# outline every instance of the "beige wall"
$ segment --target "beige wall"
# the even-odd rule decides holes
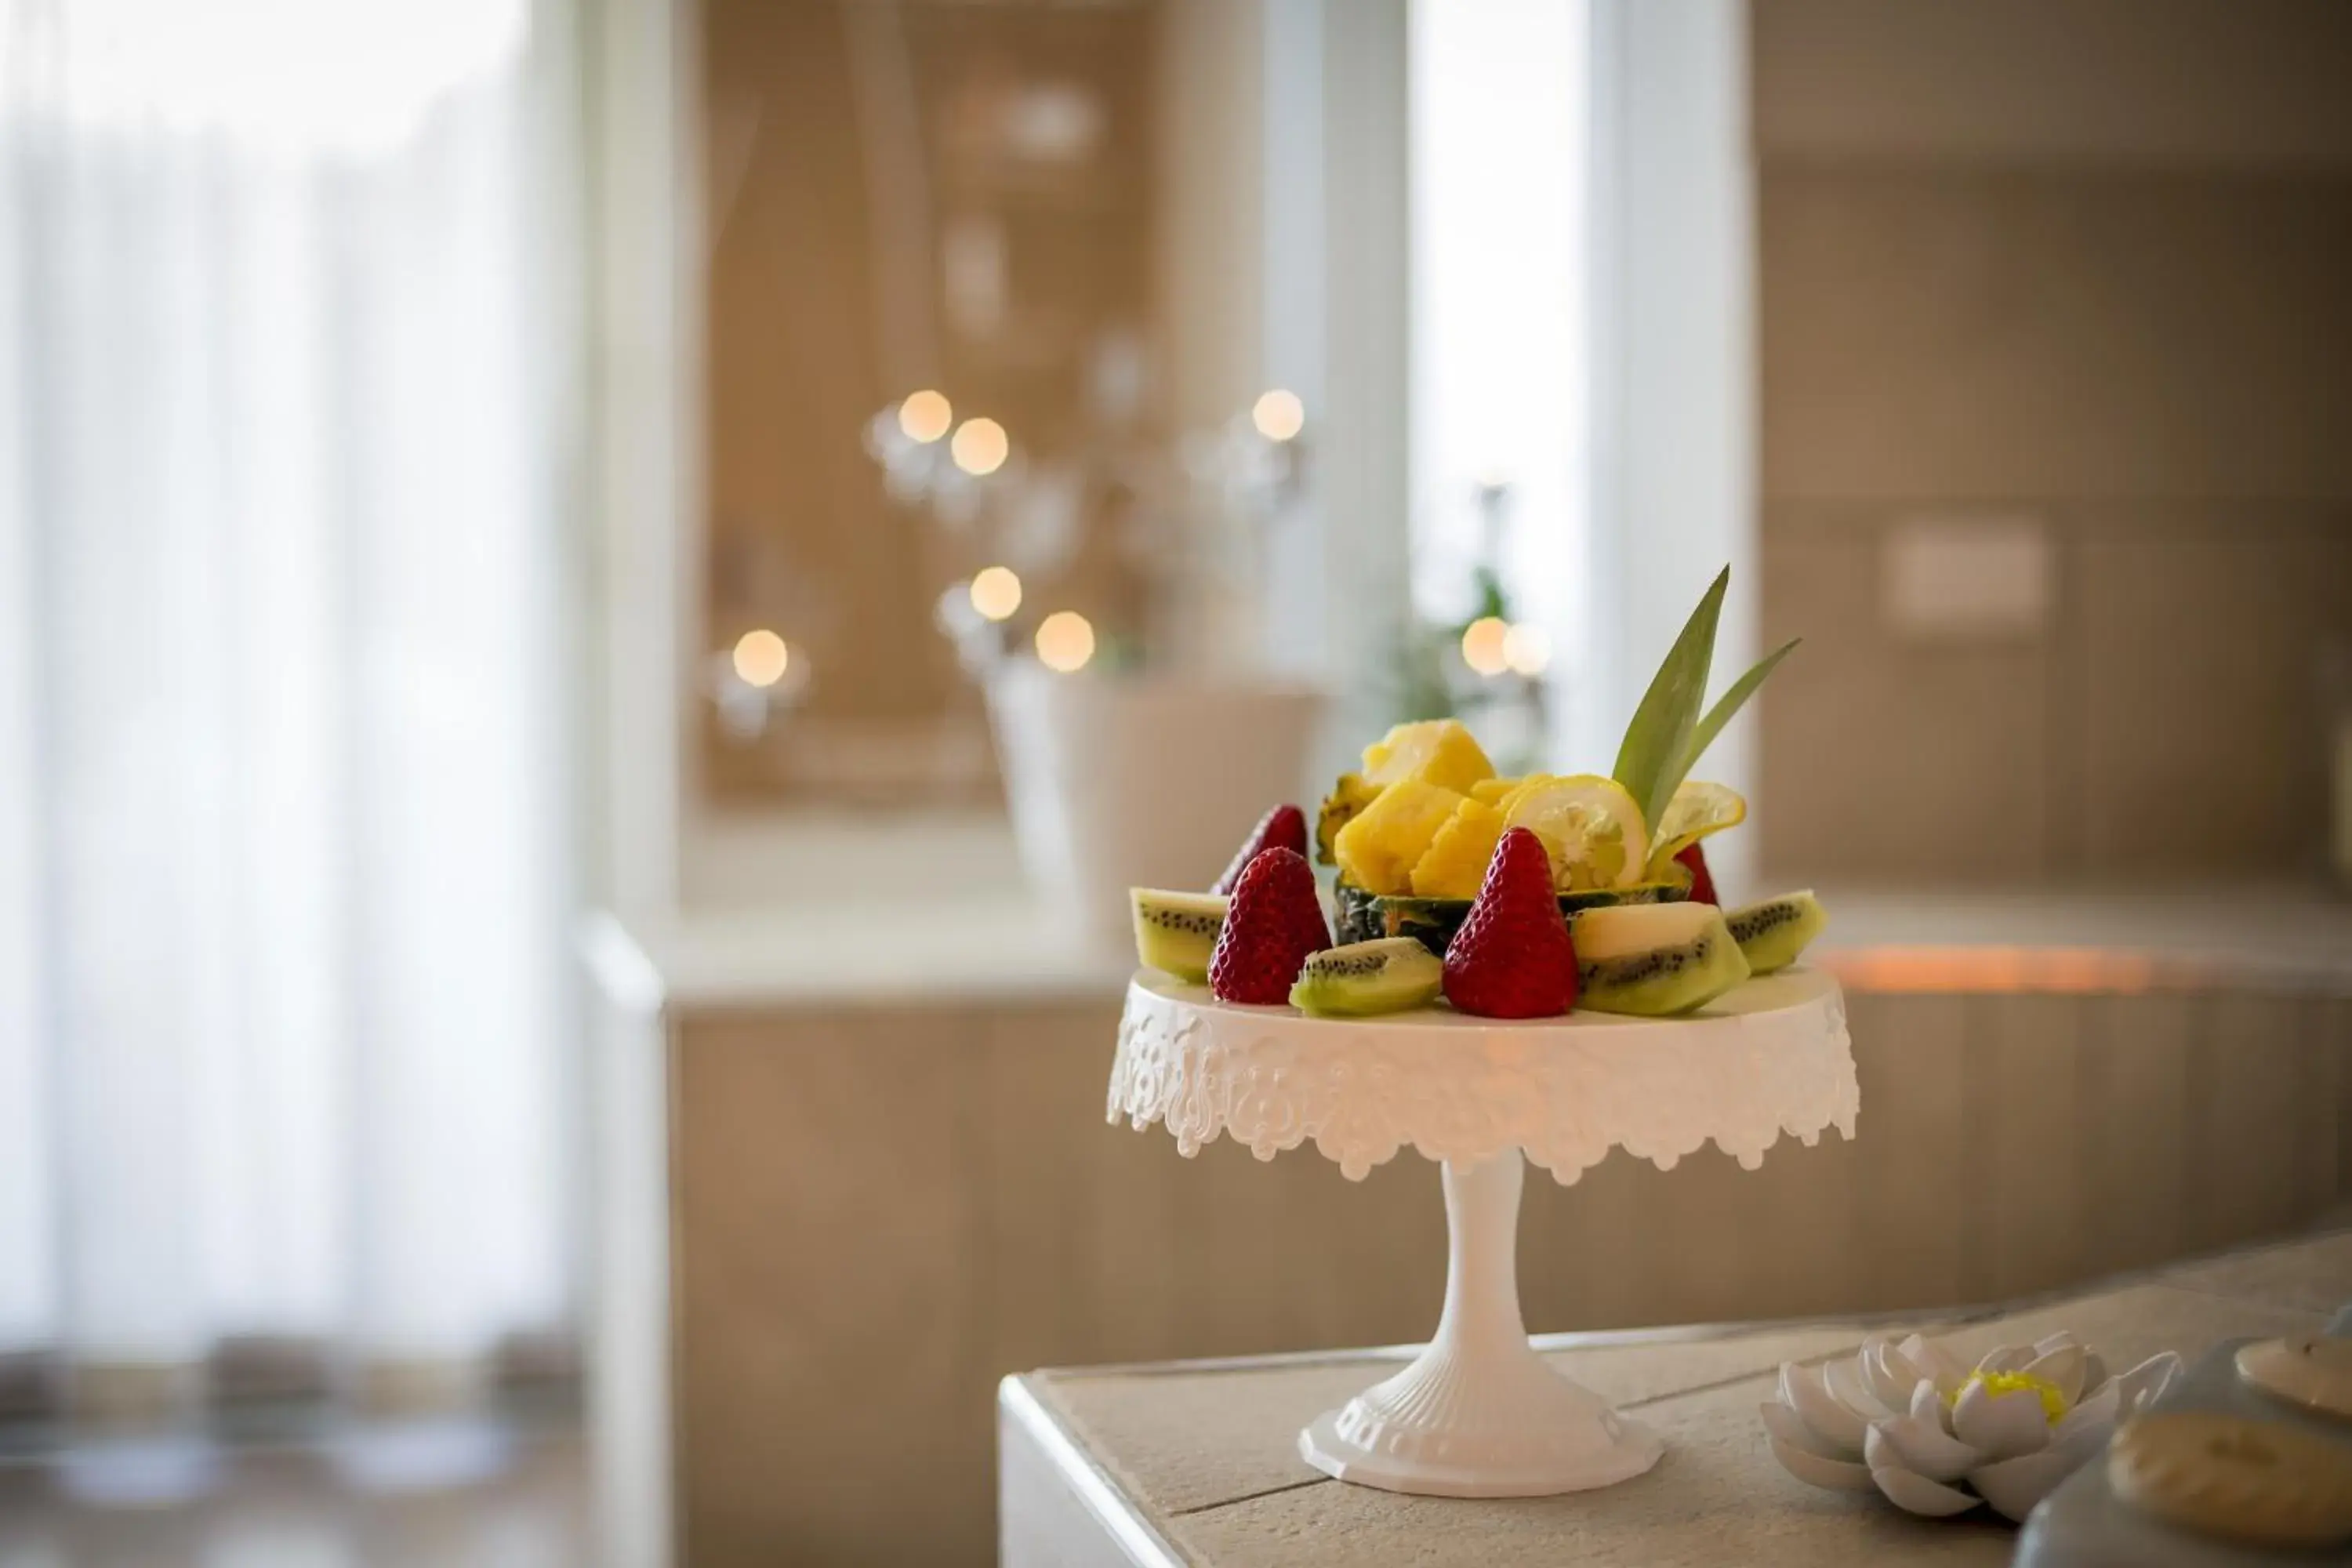
[[[1761,809],[1767,864],[1806,878],[2017,879],[2280,871],[2317,863],[2325,818],[2317,678],[2324,638],[2352,636],[2352,9],[2320,0],[1759,0],[1752,33],[1759,208],[1764,641],[1810,639],[1763,699]],[[1880,586],[1888,531],[1916,519],[1992,515],[2036,519],[2048,541],[2053,594],[2040,623],[2011,635],[1928,642],[1892,626]]]

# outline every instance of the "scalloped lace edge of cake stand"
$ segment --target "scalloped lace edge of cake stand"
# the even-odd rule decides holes
[[[1659,1034],[1627,1050],[1631,1034],[1615,1031],[1589,1042],[1514,1043],[1510,1035],[1440,1058],[1409,1041],[1384,1042],[1378,1028],[1332,1032],[1310,1044],[1280,1030],[1281,1016],[1208,1011],[1131,987],[1108,1088],[1108,1120],[1142,1129],[1163,1122],[1186,1157],[1224,1134],[1265,1161],[1309,1141],[1350,1180],[1361,1180],[1408,1145],[1433,1161],[1477,1161],[1512,1147],[1569,1185],[1618,1146],[1666,1170],[1709,1141],[1749,1170],[1784,1132],[1811,1146],[1828,1127],[1853,1138],[1860,1099],[1842,993],[1832,990],[1808,1005],[1711,1021],[1704,1036]]]

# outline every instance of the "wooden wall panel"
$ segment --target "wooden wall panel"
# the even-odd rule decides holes
[[[1959,1300],[1969,1293],[1963,1247],[1968,1206],[1951,1202],[1952,1173],[1968,1168],[1971,1154],[1965,1108],[1969,1043],[1966,998],[1939,996],[1895,999],[1856,995],[1848,1000],[1863,1100],[1858,1123],[1854,1244],[1861,1265],[1852,1302],[1855,1310],[1880,1310],[1929,1300]]]
[[[1118,1010],[1108,1000],[686,1019],[678,1030],[673,1106],[677,1513],[695,1568],[774,1560],[985,1562],[994,1531],[988,1447],[991,1392],[1001,1374],[1027,1368],[1412,1342],[1433,1328],[1444,1288],[1444,1230],[1437,1170],[1409,1150],[1358,1184],[1310,1151],[1261,1163],[1228,1141],[1183,1161],[1164,1131],[1107,1126],[1102,1105]],[[2056,1288],[2288,1229],[2352,1198],[2342,1122],[2352,1057],[2352,1004],[2322,995],[2227,992],[2126,996],[1862,994],[1849,998],[1863,1099],[1856,1141],[1780,1142],[1752,1173],[1708,1146],[1664,1173],[1618,1152],[1569,1188],[1529,1172],[1519,1229],[1522,1300],[1532,1331],[1945,1308]],[[934,1507],[902,1507],[917,1479]]]
[[[991,1539],[989,1313],[981,1268],[988,1243],[972,1110],[984,1094],[983,1058],[955,1015],[877,1011],[772,1021],[690,1023],[680,1035],[673,1122],[679,1530],[692,1568],[802,1562],[984,1561]],[[905,1506],[915,1476],[926,1506]]]

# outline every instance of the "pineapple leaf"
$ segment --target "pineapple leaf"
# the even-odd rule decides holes
[[[1727,565],[1707,590],[1659,668],[1626,730],[1612,774],[1640,805],[1646,824],[1657,824],[1679,775],[1706,692],[1719,614],[1730,574]]]
[[[1794,637],[1754,665],[1728,689],[1698,722],[1689,737],[1680,761],[1661,784],[1664,800],[1670,803],[1674,794],[1715,739],[1755,693],[1780,662],[1803,640]]]

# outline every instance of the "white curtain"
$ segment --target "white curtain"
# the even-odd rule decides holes
[[[561,1327],[570,1304],[562,1187],[565,815],[561,790],[553,336],[529,14],[520,0],[342,0],[298,5],[136,0],[0,0],[0,1349],[52,1348],[81,1364],[184,1363],[248,1333],[320,1338],[363,1359],[478,1358],[509,1332]]]

